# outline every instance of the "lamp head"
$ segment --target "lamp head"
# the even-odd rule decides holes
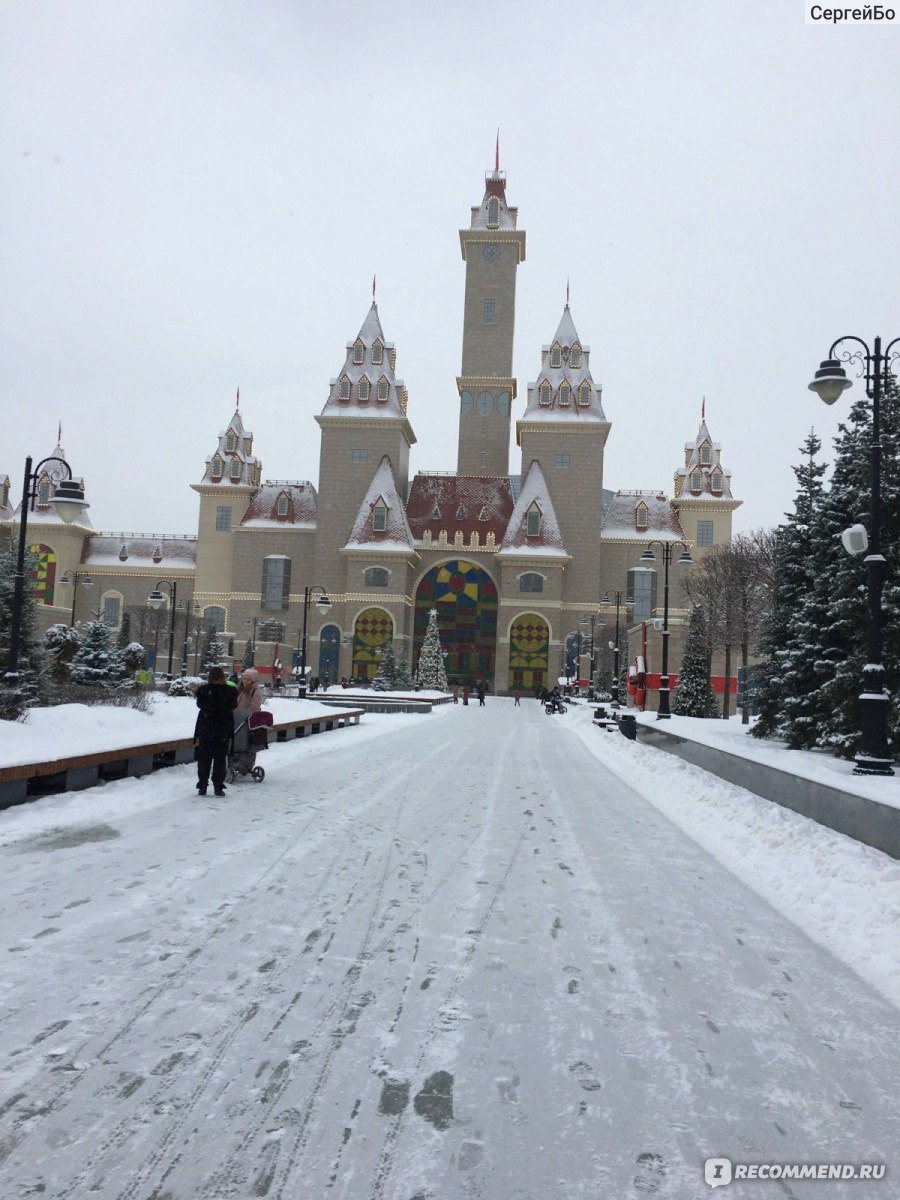
[[[56,487],[52,503],[59,518],[67,524],[74,522],[89,505],[85,500],[83,490],[76,480],[70,479],[60,481]]]
[[[165,597],[162,592],[158,590],[154,590],[149,594],[147,601],[148,606],[156,610],[160,609],[165,603]]]
[[[694,561],[689,550],[686,546],[684,550],[679,557],[678,562],[683,565],[692,565]]]
[[[846,388],[852,386],[852,381],[848,380],[845,371],[837,359],[822,360],[820,367],[816,372],[813,381],[808,384],[808,388],[816,393],[823,402],[829,405],[834,404]]]
[[[329,610],[332,605],[332,603],[327,595],[323,594],[316,603],[316,608],[319,613],[323,614]]]
[[[640,560],[647,562],[655,561],[655,556],[653,550],[648,546],[640,556]]]

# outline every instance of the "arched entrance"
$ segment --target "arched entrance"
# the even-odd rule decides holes
[[[372,607],[364,610],[358,615],[354,626],[352,668],[353,678],[360,681],[373,679],[377,672],[384,646],[393,639],[393,623],[389,614],[381,608]]]
[[[512,623],[510,633],[509,689],[530,690],[538,686],[547,686],[549,671],[549,627],[543,618],[535,614],[522,614]]]
[[[421,580],[416,593],[415,609],[413,665],[417,664],[431,609],[436,607],[441,643],[446,654],[445,663],[448,680],[471,684],[478,679],[493,682],[496,651],[498,597],[496,584],[484,570],[467,560],[455,559],[433,568]]]
[[[57,556],[53,549],[43,544],[33,544],[28,547],[29,551],[34,557],[34,568],[31,576],[34,600],[36,604],[53,605],[55,592],[56,580]]]
[[[341,638],[340,630],[337,625],[329,624],[322,627],[320,634],[320,645],[318,675],[320,680],[323,684],[331,684],[337,681]]]

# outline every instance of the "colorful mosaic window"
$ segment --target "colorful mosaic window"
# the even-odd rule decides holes
[[[53,605],[55,592],[57,569],[57,556],[51,548],[42,544],[34,544],[29,547],[30,553],[36,558],[32,575],[32,581],[35,604]]]
[[[517,689],[529,690],[538,686],[547,686],[549,674],[549,629],[543,618],[534,614],[525,614],[516,619],[510,630],[510,652],[508,685],[510,690]]]
[[[356,680],[373,679],[377,672],[383,650],[393,637],[393,623],[389,614],[381,608],[372,607],[361,612],[355,621],[353,641],[352,674]]]
[[[496,650],[498,593],[495,583],[486,572],[469,561],[452,560],[434,568],[424,576],[417,590],[415,608],[413,663],[417,663],[428,622],[429,611],[436,607],[441,642],[446,655],[445,664],[448,677],[462,683],[471,683],[480,678],[489,679],[493,676]]]

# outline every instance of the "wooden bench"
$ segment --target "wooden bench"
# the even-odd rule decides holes
[[[193,736],[179,739],[101,751],[40,762],[0,767],[0,810],[44,795],[80,790],[119,779],[144,776],[157,769],[194,762],[194,747]],[[363,709],[341,709],[315,716],[277,722],[268,728],[269,743],[286,741],[357,724],[364,713]]]

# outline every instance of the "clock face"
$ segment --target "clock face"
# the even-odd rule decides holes
[[[500,255],[500,247],[497,245],[492,243],[485,245],[483,252],[483,256],[486,261],[491,262],[496,261]]]

